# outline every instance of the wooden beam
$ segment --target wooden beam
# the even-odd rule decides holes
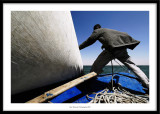
[[[39,96],[31,100],[30,100],[27,102],[25,103],[42,103],[49,100],[50,99],[51,99],[60,94],[73,87],[85,81],[94,77],[95,76],[97,76],[97,73],[93,72],[90,73],[83,76],[73,80],[58,87],[54,89],[50,90]]]

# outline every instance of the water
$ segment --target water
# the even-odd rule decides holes
[[[127,72],[127,67],[123,66],[123,69],[122,67],[118,65],[114,65],[113,68],[113,72]],[[149,65],[139,65],[138,67],[145,73],[148,78],[149,78]],[[111,73],[112,73],[112,66],[108,65],[109,66],[105,66],[103,69],[103,70],[102,74]],[[90,72],[91,66],[84,66],[84,73],[86,74]],[[135,73],[129,72],[132,74],[133,74]]]

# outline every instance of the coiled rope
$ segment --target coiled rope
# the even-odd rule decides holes
[[[92,99],[89,103],[148,103],[149,99],[149,96],[147,95],[136,95],[129,92],[124,89],[117,87],[118,88],[113,87],[113,93],[109,93],[109,89],[105,89],[100,92],[96,93],[92,93],[97,95],[94,96],[96,97],[91,97],[88,95],[86,95],[86,97]]]
[[[119,88],[122,86],[117,86],[117,88],[113,87],[113,64],[111,59],[112,70],[112,74],[111,87],[112,93],[108,91],[110,90],[108,89],[107,88],[101,91],[102,92],[94,93],[91,94],[95,94],[95,97],[91,97],[88,95],[86,95],[86,97],[92,99],[89,103],[148,103],[149,99],[149,96],[145,95],[136,95],[129,92],[122,88]],[[124,67],[123,67],[116,61],[120,66],[126,70]]]

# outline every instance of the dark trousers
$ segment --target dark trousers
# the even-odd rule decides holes
[[[98,74],[102,73],[103,71],[104,66],[106,65],[112,60],[116,58],[117,59],[121,62],[133,72],[134,72],[141,81],[141,82],[145,87],[149,88],[149,80],[142,70],[138,67],[136,65],[131,59],[129,55],[128,54],[127,49],[121,49],[117,50],[116,49],[113,53],[112,51],[112,55],[110,52],[106,50],[102,51],[101,53],[94,62],[91,68],[91,72],[93,72],[93,71],[97,73]]]

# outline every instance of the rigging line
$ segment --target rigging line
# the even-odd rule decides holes
[[[114,74],[113,69],[113,64],[111,59],[112,71],[112,91],[113,89],[113,72]]]
[[[125,68],[121,65],[114,59],[116,59],[114,55],[115,54],[111,54],[113,53],[109,51],[107,52],[110,53],[113,57],[114,61],[120,65],[128,74],[129,72],[129,70]],[[111,62],[112,64],[112,59]]]
[[[130,71],[138,78],[136,74],[132,71],[126,68],[121,65],[120,64],[120,62],[119,64],[114,58],[114,61],[118,63],[123,69],[126,70],[127,73],[130,73]]]
[[[124,67],[118,62],[114,59],[114,61],[120,65],[128,74],[129,72],[129,70]]]

